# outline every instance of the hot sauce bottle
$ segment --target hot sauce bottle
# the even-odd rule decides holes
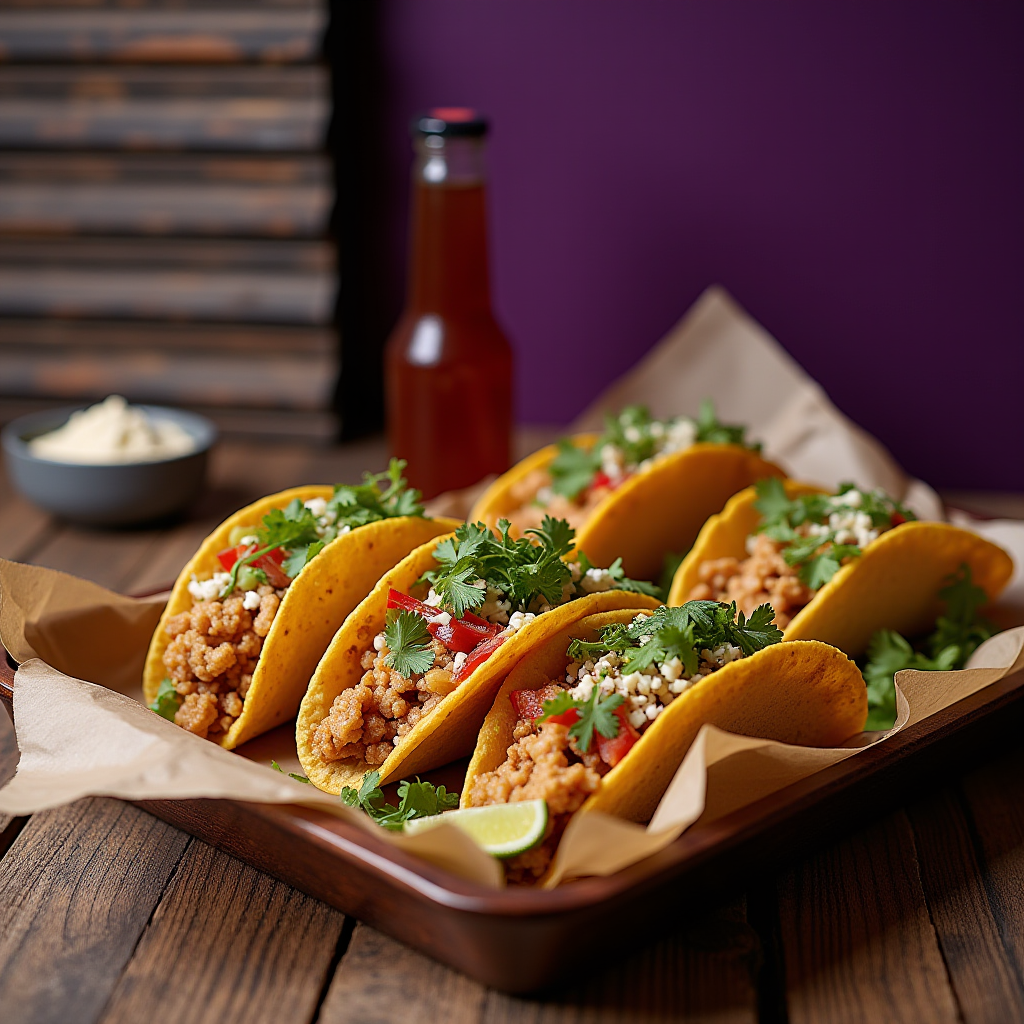
[[[471,109],[439,107],[414,120],[412,130],[416,158],[413,170],[409,281],[405,308],[384,349],[388,431],[391,453],[408,461],[407,478],[429,498],[443,491],[470,486],[489,474],[500,474],[510,466],[512,411],[512,353],[508,340],[494,317],[490,300],[484,156],[487,122]]]

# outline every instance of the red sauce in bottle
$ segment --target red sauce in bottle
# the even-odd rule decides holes
[[[512,418],[512,352],[507,339],[494,317],[490,301],[483,152],[486,123],[470,111],[434,111],[414,123],[417,160],[413,177],[410,276],[406,307],[385,348],[385,370],[389,442],[393,454],[408,461],[407,478],[429,498],[443,491],[470,486],[488,474],[501,473],[509,467]]]

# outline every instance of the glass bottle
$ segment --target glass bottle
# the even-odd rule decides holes
[[[489,284],[484,156],[487,122],[475,112],[464,108],[437,108],[414,120],[412,127],[415,156],[413,167],[409,280],[405,308],[385,347],[385,370],[388,434],[392,454],[408,460],[407,477],[428,498],[444,491],[466,487],[491,474],[504,472],[510,465],[513,369],[511,348],[492,311]]]

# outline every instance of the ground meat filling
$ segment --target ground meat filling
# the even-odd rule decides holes
[[[541,845],[505,862],[508,881],[514,884],[530,883],[540,877],[547,868],[570,817],[600,785],[601,777],[608,769],[593,750],[586,755],[579,752],[567,726],[546,721],[537,728],[531,719],[519,719],[513,734],[515,741],[509,748],[506,761],[493,771],[483,773],[473,780],[464,795],[466,806],[473,806],[541,799],[546,801],[549,812],[548,828]],[[551,699],[565,688],[552,683],[537,693],[541,700]]]
[[[736,602],[738,610],[749,616],[761,604],[770,603],[775,611],[775,624],[784,631],[795,615],[811,600],[815,593],[799,579],[796,569],[787,563],[781,553],[784,545],[762,534],[755,534],[751,541],[749,557],[741,561],[735,558],[724,558],[705,561],[699,568],[700,582],[689,593],[687,600],[712,600],[724,602]]]
[[[430,642],[435,655],[432,667],[425,674],[406,677],[384,663],[389,652],[381,633],[375,640],[374,648],[363,653],[361,663],[364,673],[358,684],[342,691],[335,699],[327,716],[313,731],[312,747],[321,759],[327,762],[356,757],[374,767],[382,764],[398,743],[423,717],[431,712],[457,685],[453,677],[454,655],[437,639]]]
[[[556,493],[551,493],[551,479],[546,470],[537,470],[528,474],[511,489],[510,498],[518,506],[506,516],[512,524],[513,535],[520,536],[527,530],[540,528],[546,515],[567,520],[574,529],[578,530],[584,525],[598,505],[613,489],[607,486],[595,486],[584,491],[575,500]]]
[[[164,628],[171,639],[163,655],[163,664],[178,693],[183,699],[174,719],[176,724],[204,738],[214,738],[223,735],[240,715],[264,641],[274,621],[284,592],[265,585],[256,590],[260,604],[250,610],[245,607],[246,592],[236,590],[224,600],[198,600],[190,610],[171,617]]]

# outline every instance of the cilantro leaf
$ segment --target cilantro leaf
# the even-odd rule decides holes
[[[486,593],[484,589],[473,585],[471,581],[479,579],[475,562],[472,558],[467,557],[458,559],[445,573],[438,576],[434,585],[435,593],[440,597],[445,608],[449,609],[456,618],[461,618],[467,610],[478,607],[484,603]]]
[[[926,671],[944,671],[961,668],[979,644],[996,633],[996,627],[978,614],[979,607],[987,600],[984,590],[972,584],[970,567],[965,563],[946,580],[947,585],[938,592],[946,605],[945,614],[937,618],[935,630],[920,642],[918,650],[904,637],[892,630],[884,629],[876,632],[869,643],[863,673],[867,687],[869,711],[867,729],[889,729],[894,724],[896,716],[894,676],[899,670],[911,668]]]
[[[713,401],[706,398],[701,402],[696,424],[697,430],[695,440],[701,442],[741,445],[753,451],[761,451],[761,443],[749,443],[744,440],[746,429],[743,425],[725,425],[718,421]]]
[[[386,471],[378,474],[364,473],[364,482],[360,485],[338,485],[326,508],[334,514],[336,528],[347,526],[353,528],[384,519],[405,516],[423,517],[424,513],[420,492],[407,487],[407,482],[401,475],[407,463],[403,460],[392,458]]]
[[[295,773],[287,773],[289,777],[299,782],[309,784],[310,780],[306,777]],[[283,770],[276,760],[271,760],[271,768],[276,771],[282,774],[285,774]]]
[[[588,700],[574,700],[567,691],[563,691],[554,698],[545,701],[542,707],[543,714],[535,720],[539,724],[554,716],[562,714],[571,709],[576,709],[578,719],[569,727],[569,735],[576,738],[579,750],[585,753],[589,751],[594,731],[607,738],[612,738],[618,735],[620,724],[618,717],[614,712],[624,701],[622,695],[614,693],[602,698],[599,687],[595,686]]]
[[[748,620],[741,611],[737,613],[735,628],[730,629],[730,635],[734,644],[742,649],[745,655],[749,655],[783,640],[783,632],[774,624],[774,608],[767,603],[757,607]]]
[[[348,806],[360,808],[379,825],[393,831],[402,831],[405,822],[412,819],[433,816],[458,806],[459,798],[457,793],[449,793],[443,785],[436,787],[428,782],[403,780],[398,786],[399,806],[383,802],[383,793],[379,785],[380,775],[377,770],[366,774],[358,791],[350,787],[343,788],[340,795],[341,801]]]
[[[577,447],[570,438],[561,438],[558,443],[558,452],[547,468],[551,478],[551,487],[554,492],[570,500],[576,499],[580,494],[591,486],[595,475],[601,464],[600,449],[597,445],[591,450]]]
[[[786,494],[783,482],[779,478],[773,477],[755,482],[755,490],[757,497],[754,503],[755,508],[760,512],[763,519],[762,529],[766,526],[787,518],[798,503],[790,500]]]
[[[385,640],[389,651],[383,663],[408,678],[416,674],[422,675],[434,664],[435,656],[431,645],[431,638],[425,619],[417,613],[400,609],[389,609],[386,615]]]
[[[173,722],[177,711],[182,703],[182,697],[178,694],[172,681],[168,678],[164,678],[160,683],[157,694],[153,702],[149,705],[152,710],[162,717]]]
[[[304,567],[324,548],[325,544],[324,540],[318,540],[307,545],[295,548],[284,560],[282,564],[283,571],[293,580]]]
[[[606,570],[616,585],[616,589],[642,594],[654,597],[660,597],[660,589],[651,582],[634,580],[626,576],[622,564],[622,558],[618,557]]]

